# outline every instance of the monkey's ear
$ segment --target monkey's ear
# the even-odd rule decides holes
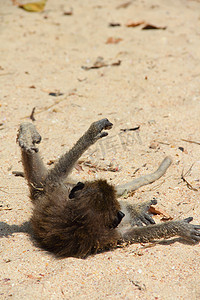
[[[80,182],[78,182],[72,189],[69,195],[69,199],[71,199],[75,197],[75,192],[79,190],[82,190],[84,187],[85,186],[84,183]]]
[[[125,215],[123,212],[119,211],[118,211],[117,215],[114,220],[112,226],[112,228],[116,228],[118,226]]]

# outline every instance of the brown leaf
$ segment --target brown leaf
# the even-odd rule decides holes
[[[120,38],[109,37],[106,42],[106,44],[116,44],[123,40],[124,39]]]
[[[71,9],[69,10],[64,12],[63,15],[65,15],[69,16],[73,15],[73,10]]]
[[[119,66],[121,64],[121,60],[119,60],[110,64],[112,65],[110,66]]]
[[[144,21],[140,21],[136,22],[131,21],[125,24],[126,27],[136,27],[140,25],[145,24],[145,22]]]
[[[161,220],[172,220],[173,218],[157,206],[156,207],[152,205],[151,205],[149,209],[150,213],[154,214],[155,215],[160,215],[162,217]]]

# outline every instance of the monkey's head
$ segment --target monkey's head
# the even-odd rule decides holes
[[[85,184],[79,183],[73,188],[69,196],[70,199],[74,199],[81,208],[82,209],[84,208],[102,225],[109,228],[116,228],[121,221],[124,216],[123,212],[120,211],[120,205],[117,200],[115,188],[112,185],[108,184],[106,180],[100,180],[102,179],[91,182],[86,182]]]

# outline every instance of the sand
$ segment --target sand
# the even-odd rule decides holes
[[[39,149],[46,164],[56,159],[73,145],[93,121],[106,117],[115,125],[107,138],[94,146],[84,154],[83,160],[91,162],[89,166],[83,164],[73,172],[77,180],[88,180],[96,178],[105,178],[113,184],[124,182],[155,170],[165,156],[170,155],[173,161],[165,176],[153,184],[139,189],[135,194],[124,201],[136,201],[149,200],[155,197],[158,201],[158,207],[175,219],[180,219],[190,216],[194,218],[193,223],[200,224],[200,202],[199,197],[200,175],[200,119],[200,1],[178,0],[156,0],[132,1],[125,7],[119,7],[123,0],[77,1],[49,0],[42,13],[29,13],[15,6],[8,0],[1,0],[0,9],[1,26],[0,31],[0,181],[0,254],[0,299],[184,299],[200,299],[200,245],[191,245],[176,238],[154,246],[137,244],[92,256],[84,260],[72,258],[60,260],[34,246],[29,235],[29,223],[32,207],[28,197],[28,189],[24,178],[13,176],[12,171],[22,171],[19,148],[15,142],[19,123],[30,120],[31,110],[35,107],[34,121],[43,138]],[[147,23],[161,28],[160,29],[142,30]],[[125,25],[138,22],[142,24],[134,28]],[[121,129],[130,129],[139,126],[139,130],[122,132]],[[101,62],[100,68],[92,68],[97,60]],[[180,178],[190,169],[184,178],[192,185],[190,186]],[[116,24],[121,26],[110,26],[110,22]],[[54,97],[48,93],[58,93]]]

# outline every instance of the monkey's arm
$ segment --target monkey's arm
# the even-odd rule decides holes
[[[200,241],[200,225],[198,225],[188,224],[194,219],[191,217],[188,218],[183,220],[173,221],[169,221],[161,224],[157,224],[143,227],[136,227],[132,228],[124,233],[122,233],[122,240],[126,242],[140,242],[138,243],[145,242],[150,242],[158,239],[165,238],[169,238],[175,236],[179,236],[189,241],[190,242],[195,243]]]
[[[157,180],[164,175],[169,166],[171,165],[172,161],[170,157],[166,157],[162,162],[159,167],[154,173],[148,174],[139,178],[133,180],[125,184],[116,186],[117,196],[119,197],[125,193],[126,192],[130,192],[136,190],[142,186],[152,183]]]
[[[46,169],[38,152],[38,148],[34,145],[40,143],[41,139],[41,137],[32,123],[22,123],[20,126],[17,138],[17,140],[21,149],[23,168],[24,166],[25,176],[28,181],[29,186],[32,198],[33,200],[34,198],[35,192],[39,191],[42,187],[42,183],[45,179],[47,174],[47,169]]]
[[[107,130],[111,129],[113,124],[107,119],[103,119],[96,122],[92,123],[88,130],[85,133],[77,142],[72,148],[72,149],[60,158],[58,162],[55,166],[49,173],[47,177],[47,181],[53,181],[57,178],[67,177],[68,175],[71,171],[75,163],[86,150],[99,139],[108,135],[109,134],[101,130],[105,129]]]

